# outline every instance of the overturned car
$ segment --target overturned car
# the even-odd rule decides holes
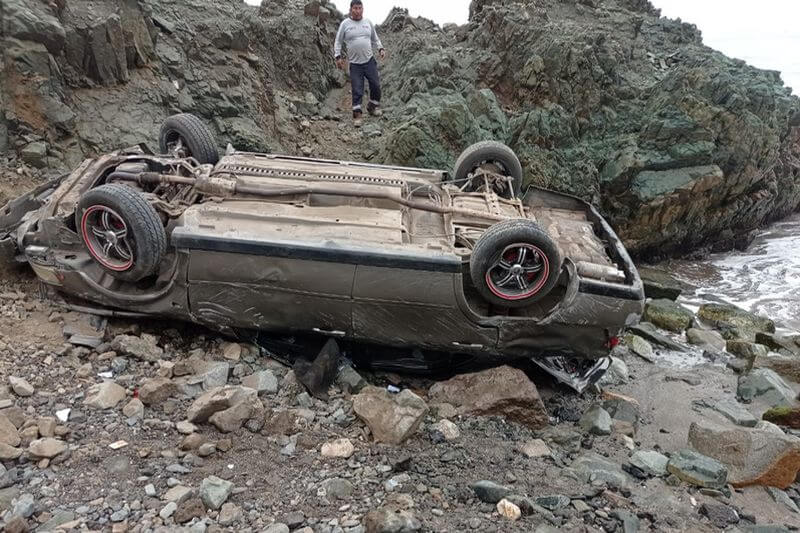
[[[592,206],[574,197],[533,187],[522,193],[522,167],[512,151],[498,142],[481,142],[466,149],[452,172],[234,151],[230,146],[221,158],[211,133],[197,117],[183,113],[166,119],[160,134],[160,155],[141,145],[86,160],[72,172],[38,188],[0,208],[0,258],[28,262],[45,287],[74,308],[109,315],[129,316],[152,315],[195,322],[229,333],[238,331],[303,332],[388,346],[427,349],[487,361],[530,358],[562,378],[576,372],[581,378],[571,384],[582,388],[607,366],[607,355],[621,329],[639,320],[645,299],[639,275],[618,237]]]

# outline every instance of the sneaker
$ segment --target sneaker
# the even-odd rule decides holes
[[[354,111],[353,114],[353,123],[354,127],[359,128],[362,126],[363,121],[362,116],[362,112],[360,111]]]
[[[376,106],[368,106],[368,110],[369,114],[376,117],[381,117],[383,114],[383,110]]]

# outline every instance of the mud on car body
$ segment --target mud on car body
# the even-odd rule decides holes
[[[581,374],[572,385],[585,386],[606,366],[609,347],[623,328],[638,321],[643,309],[643,288],[637,272],[621,241],[592,205],[570,196],[532,187],[521,193],[522,169],[512,150],[497,142],[482,142],[467,148],[451,172],[243,152],[230,148],[220,158],[212,135],[198,118],[184,114],[168,118],[161,130],[159,155],[139,145],[86,160],[75,171],[10,202],[0,212],[0,255],[29,263],[45,286],[75,308],[115,315],[156,315],[200,323],[222,331],[246,330],[304,332],[398,347],[412,347],[456,353],[492,362],[528,357],[557,375]]]

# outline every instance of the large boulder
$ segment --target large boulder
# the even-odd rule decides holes
[[[772,486],[784,489],[793,484],[800,470],[800,439],[794,437],[773,432],[754,429],[720,427],[709,423],[692,423],[689,429],[689,443],[695,450],[724,464],[728,470],[728,482],[737,487],[756,485]]]
[[[45,45],[51,54],[58,55],[64,47],[66,38],[66,32],[58,19],[48,6],[41,2],[35,2],[28,0],[3,0],[3,29],[6,36],[21,40],[32,41]]]
[[[782,426],[788,427],[796,430],[800,430],[800,407],[777,407],[769,410],[762,415],[763,420]]]
[[[437,383],[430,388],[428,395],[432,403],[447,403],[456,407],[458,412],[463,414],[503,416],[510,421],[516,422],[534,429],[540,429],[548,425],[549,417],[537,389],[523,371],[507,366],[503,366],[481,372],[459,375],[443,382]]]
[[[742,331],[747,332],[755,339],[756,332],[762,332],[775,333],[775,325],[773,321],[765,317],[757,315],[730,304],[703,304],[699,309],[697,313],[698,318],[717,328],[733,328]]]
[[[638,266],[637,268],[643,283],[646,297],[653,299],[667,299],[675,301],[682,292],[684,287],[682,283],[674,278],[671,274],[663,270],[650,267]]]
[[[800,356],[791,356],[793,357],[771,355],[773,356],[760,357],[755,360],[754,365],[760,368],[766,368],[770,369],[777,374],[795,383],[800,383]]]
[[[680,333],[687,329],[690,325],[694,316],[692,312],[681,305],[668,299],[659,299],[648,302],[645,308],[643,319],[652,323],[664,329]]]
[[[412,392],[406,389],[397,394],[393,394],[382,388],[369,386],[353,397],[353,410],[369,427],[376,441],[394,444],[400,444],[408,438],[417,430],[428,411],[428,407],[424,400]]]
[[[766,346],[771,350],[787,356],[800,356],[800,335],[780,335],[763,332],[756,332],[755,341]]]

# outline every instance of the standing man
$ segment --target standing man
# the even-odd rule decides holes
[[[363,18],[363,5],[361,0],[351,0],[349,18],[342,21],[335,40],[334,51],[337,67],[343,70],[344,66],[344,59],[342,55],[342,45],[345,43],[350,69],[354,126],[360,128],[362,121],[362,100],[364,92],[364,77],[368,81],[370,94],[367,110],[372,116],[381,116],[380,104],[381,94],[380,80],[377,63],[373,53],[373,48],[378,49],[381,60],[385,58],[385,51],[373,25],[370,20]]]

